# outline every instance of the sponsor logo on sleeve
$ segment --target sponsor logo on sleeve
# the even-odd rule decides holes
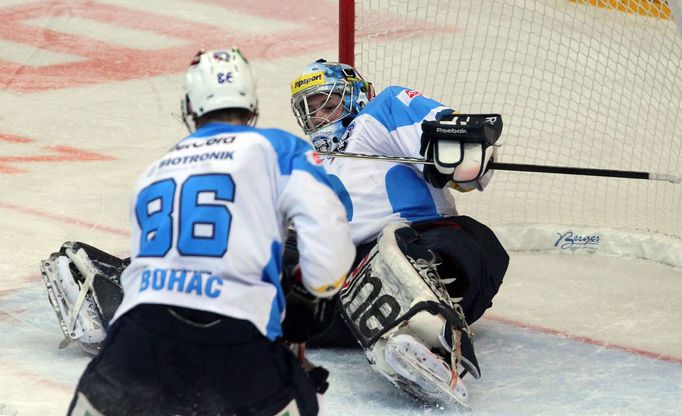
[[[417,96],[421,96],[422,95],[420,92],[412,90],[404,90],[405,94],[411,99],[412,99]]]
[[[322,159],[319,154],[315,151],[310,150],[312,151],[307,151],[305,155],[307,159],[311,164],[319,166],[323,163]]]
[[[405,89],[398,93],[397,97],[401,102],[407,106],[409,106],[414,98],[422,95],[420,92],[408,89]]]

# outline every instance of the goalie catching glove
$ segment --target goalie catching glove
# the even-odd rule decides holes
[[[315,324],[319,300],[307,290],[303,284],[299,265],[295,265],[288,274],[285,266],[285,278],[283,281],[283,288],[285,292],[286,306],[285,318],[282,323],[283,336],[286,341],[293,343],[305,343],[308,339]]]
[[[424,165],[424,179],[435,187],[442,188],[449,182],[453,181],[452,187],[460,191],[469,191],[474,189],[483,190],[491,180],[492,172],[488,167],[489,162],[493,160],[495,155],[495,144],[501,135],[502,127],[502,119],[500,114],[460,114],[450,113],[437,117],[437,121],[423,121],[420,154],[434,165]]]

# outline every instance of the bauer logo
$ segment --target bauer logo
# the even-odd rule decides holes
[[[557,238],[554,244],[555,247],[561,250],[568,250],[572,251],[584,249],[590,249],[595,250],[599,247],[601,239],[600,234],[586,234],[582,235],[572,231],[562,232],[556,232]]]
[[[304,89],[324,84],[324,73],[320,71],[315,73],[307,74],[303,75],[297,79],[291,82],[291,94],[294,95]]]

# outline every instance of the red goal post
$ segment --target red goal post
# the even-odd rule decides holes
[[[339,0],[339,61],[354,65],[379,91],[391,84],[414,88],[465,113],[502,113],[505,123],[500,152],[500,162],[653,172],[678,176],[682,174],[682,37],[678,30],[681,0]],[[682,185],[619,179],[499,171],[487,191],[456,195],[458,210],[490,224],[510,249],[593,251],[645,258],[682,267]],[[580,240],[599,244],[575,244],[564,250],[560,241],[570,232]]]

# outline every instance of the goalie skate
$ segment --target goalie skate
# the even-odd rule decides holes
[[[396,371],[397,375],[392,381],[400,388],[421,400],[428,402],[437,402],[441,403],[450,402],[455,403],[458,407],[469,410],[467,389],[457,374],[444,362],[442,358],[432,352],[415,338],[406,334],[399,334],[391,337],[387,340],[384,358],[388,364]]]
[[[100,344],[106,334],[91,291],[93,273],[88,273],[84,280],[75,279],[71,269],[74,259],[81,260],[75,252],[67,250],[66,255],[62,253],[53,253],[48,260],[44,260],[40,265],[42,277],[47,289],[48,298],[57,316],[60,327],[65,337],[66,343],[60,343],[60,349],[72,342],[78,342],[87,353],[95,354],[99,349]]]

